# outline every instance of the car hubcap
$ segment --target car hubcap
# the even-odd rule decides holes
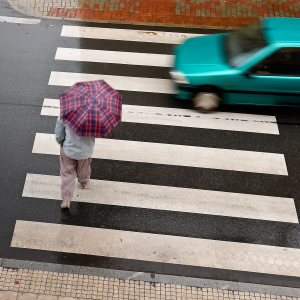
[[[220,98],[217,94],[211,93],[199,93],[193,98],[194,106],[196,109],[207,110],[214,110],[218,108],[220,102]]]

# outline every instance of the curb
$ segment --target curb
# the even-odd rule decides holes
[[[151,283],[155,283],[177,285],[199,288],[218,289],[239,292],[244,292],[275,295],[300,298],[300,289],[296,288],[276,286],[255,284],[208,279],[194,278],[179,276],[130,271],[118,270],[70,265],[64,265],[49,263],[0,258],[0,267],[14,270],[23,269],[39,271],[45,271],[59,273],[92,276],[96,276],[113,279],[138,281]]]

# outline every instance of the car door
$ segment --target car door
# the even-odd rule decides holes
[[[226,88],[230,94],[230,102],[247,104],[284,105],[300,105],[300,47],[284,47],[273,53],[250,69],[237,76],[235,82],[230,84],[230,82]]]

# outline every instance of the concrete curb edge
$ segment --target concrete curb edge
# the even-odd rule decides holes
[[[171,284],[204,288],[220,289],[243,292],[249,292],[265,294],[279,295],[293,297],[300,297],[300,289],[294,288],[276,286],[242,283],[238,282],[224,281],[176,276],[139,272],[116,270],[70,265],[63,265],[59,264],[30,261],[26,261],[11,259],[0,258],[0,267],[11,269],[21,269],[38,270],[61,273],[70,273],[82,275],[86,275],[120,279],[121,280],[128,280],[143,281],[155,283]]]

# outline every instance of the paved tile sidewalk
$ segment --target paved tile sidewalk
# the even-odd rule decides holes
[[[154,282],[150,282],[112,278],[108,278],[97,276],[53,272],[40,270],[18,269],[12,268],[0,267],[0,300],[59,300],[92,299],[120,299],[137,300],[141,299],[148,300],[152,299],[173,300],[181,299],[186,300],[200,299],[207,300],[271,300],[271,299],[300,300],[300,298],[280,295],[262,294],[251,292],[245,292],[222,289],[204,288]]]
[[[262,18],[273,17],[300,17],[300,0],[7,0],[11,6],[20,12],[31,16],[60,18],[91,21],[98,22],[123,22],[175,26],[200,26],[219,27],[224,28],[249,24]]]

